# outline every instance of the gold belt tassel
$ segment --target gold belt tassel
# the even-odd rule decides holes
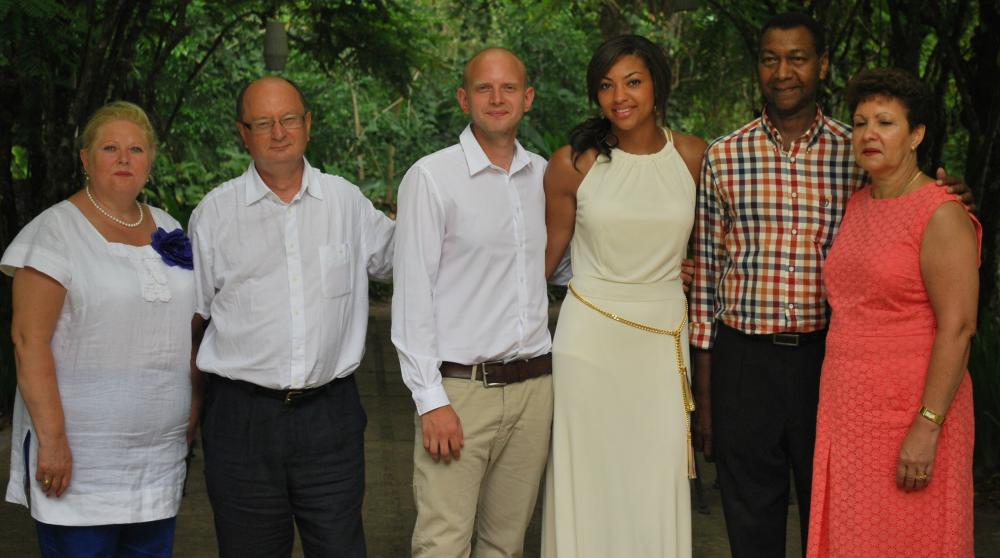
[[[672,336],[674,343],[674,350],[681,383],[681,393],[684,410],[686,434],[688,445],[687,457],[688,467],[688,479],[695,479],[697,475],[691,428],[691,414],[696,410],[692,391],[686,368],[684,364],[681,343],[681,336],[683,329],[687,322],[688,306],[686,296],[684,300],[684,314],[681,322],[675,329],[665,329],[653,327],[626,319],[600,308],[578,293],[570,282],[568,289],[581,303],[604,316],[625,325],[651,333]]]

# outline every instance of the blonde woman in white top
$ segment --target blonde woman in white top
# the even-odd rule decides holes
[[[0,270],[13,277],[13,337],[17,367],[18,393],[15,403],[11,471],[6,500],[28,506],[37,525],[42,556],[119,555],[138,552],[145,556],[169,556],[185,473],[186,439],[191,424],[190,319],[193,312],[193,283],[190,246],[178,222],[162,211],[136,201],[148,178],[155,155],[155,136],[146,113],[132,103],[116,102],[97,110],[82,132],[80,158],[87,176],[84,188],[39,215],[24,228],[3,255]]]

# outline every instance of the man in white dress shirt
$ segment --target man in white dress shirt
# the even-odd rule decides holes
[[[366,419],[352,374],[362,359],[368,314],[368,277],[387,279],[391,273],[393,224],[348,181],[312,168],[304,158],[312,117],[299,88],[283,78],[267,77],[248,84],[237,100],[237,129],[254,162],[243,175],[214,188],[193,212],[189,227],[194,249],[196,301],[195,337],[203,333],[195,363],[208,379],[202,426],[207,487],[213,510],[221,557],[290,556],[293,543],[293,519],[299,531],[306,556],[362,557],[366,554],[361,512],[364,487],[364,432]]]
[[[480,52],[468,63],[456,98],[472,122],[460,135],[459,143],[421,159],[406,174],[399,189],[392,313],[392,339],[398,350],[403,377],[417,406],[413,484],[418,517],[411,542],[414,557],[450,558],[470,555],[475,523],[476,556],[520,556],[547,457],[552,413],[551,362],[544,260],[546,237],[542,180],[546,160],[523,149],[516,139],[517,125],[532,103],[534,90],[528,87],[524,64],[506,49],[492,48]]]

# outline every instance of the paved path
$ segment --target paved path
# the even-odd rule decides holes
[[[414,423],[413,406],[409,393],[400,380],[398,362],[389,338],[387,305],[374,303],[365,360],[357,376],[369,421],[366,437],[367,489],[364,512],[370,557],[375,558],[402,558],[408,556],[409,538],[415,518],[411,487]],[[175,557],[207,558],[216,556],[212,516],[206,495],[200,451],[190,471],[186,497],[182,504],[175,543]],[[715,473],[711,465],[702,463],[704,509],[693,513],[694,557],[710,558],[729,556],[718,492],[710,486]],[[38,556],[33,526],[26,509],[0,502],[0,558],[29,558]],[[1000,557],[1000,511],[977,510],[977,557]],[[525,557],[538,557],[540,534],[540,505],[528,533]],[[797,511],[793,504],[789,510],[788,557],[798,556],[799,545]],[[5,486],[8,475],[10,438],[8,430],[0,433],[0,486]],[[302,556],[297,547],[294,556]]]

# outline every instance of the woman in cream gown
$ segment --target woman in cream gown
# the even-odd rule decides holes
[[[693,223],[696,183],[705,144],[702,140],[659,127],[658,116],[664,113],[670,80],[661,50],[642,37],[622,35],[599,47],[588,68],[588,89],[603,114],[573,129],[570,144],[555,153],[546,175],[548,243],[546,267],[551,274],[569,244],[574,274],[561,313],[554,341],[554,410],[552,451],[547,475],[543,529],[543,557],[691,556],[689,477],[693,474],[689,414],[693,410],[688,381],[687,306],[680,279],[680,268]]]

